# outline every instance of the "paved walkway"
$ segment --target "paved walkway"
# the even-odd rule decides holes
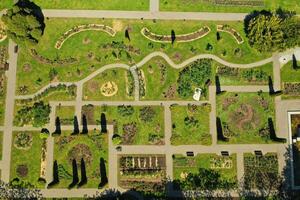
[[[9,69],[6,73],[7,77],[7,88],[6,92],[5,111],[4,131],[2,153],[3,157],[2,162],[5,164],[2,166],[1,173],[1,179],[6,182],[8,182],[9,181],[10,171],[11,151],[12,137],[14,113],[14,99],[16,87],[16,82],[17,60],[17,53],[14,52],[15,45],[16,45],[13,41],[9,40]]]
[[[150,12],[154,13],[155,12],[159,12],[159,0],[150,0]]]
[[[74,10],[52,9],[45,9],[42,11],[45,17],[66,18],[108,18],[129,19],[150,19],[173,20],[197,20],[220,21],[242,21],[248,13],[220,13],[198,12],[156,12],[157,6],[152,3],[151,11],[120,11],[98,10]]]

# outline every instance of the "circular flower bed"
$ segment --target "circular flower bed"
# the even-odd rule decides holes
[[[16,171],[18,176],[19,176],[23,178],[27,176],[28,174],[28,169],[27,165],[23,164],[22,165],[18,165]]]
[[[92,154],[89,146],[88,146],[84,144],[78,144],[72,148],[68,153],[69,163],[71,164],[74,159],[75,159],[77,163],[80,163],[82,158],[83,158],[86,164],[90,164],[92,161]]]
[[[118,87],[116,83],[112,81],[109,81],[105,83],[101,86],[101,94],[108,97],[113,96],[117,93],[118,89]]]
[[[32,145],[32,139],[33,139],[31,134],[30,133],[22,132],[20,133],[18,133],[14,140],[14,146],[18,149],[25,149],[25,150],[30,148]]]

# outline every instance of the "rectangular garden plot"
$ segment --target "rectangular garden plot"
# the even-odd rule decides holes
[[[42,153],[46,147],[46,140],[40,138],[40,132],[14,132],[13,135],[12,147],[11,156],[11,165],[10,174],[11,180],[17,178],[21,181],[28,183],[38,188],[42,188],[45,186],[45,182],[42,181],[45,180],[44,172],[46,166],[45,162],[46,161],[42,162]]]
[[[107,121],[107,124],[112,124],[114,127],[114,132],[115,136],[121,136],[118,138],[122,139],[118,142],[124,145],[146,145],[151,144],[156,145],[160,145],[164,144],[164,111],[162,106],[127,106],[122,105],[118,106],[102,106],[99,110],[97,109],[95,116],[96,119],[100,119],[102,114],[104,115]]]
[[[120,155],[118,158],[118,165],[119,171],[118,178],[119,186],[125,189],[134,189],[141,190],[145,192],[149,191],[153,191],[154,188],[164,188],[163,180],[165,177],[166,171],[166,160],[165,155]]]
[[[58,117],[61,125],[72,125],[74,121],[75,111],[75,107],[71,106],[57,106],[56,109],[56,117]]]
[[[272,143],[273,141],[277,141],[275,126],[275,115],[274,98],[267,93],[257,92],[259,93],[224,93],[217,96],[217,120],[218,142],[220,143],[229,144],[242,143],[240,144],[257,143]]]
[[[219,174],[221,180],[224,180],[233,185],[237,184],[237,168],[236,153],[229,156],[222,156],[215,154],[199,154],[194,157],[188,157],[181,155],[173,155],[173,172],[174,180],[177,180],[181,182],[185,180],[189,173],[193,174],[197,174],[200,168],[213,171]],[[184,189],[189,189],[188,187]]]
[[[268,187],[268,184],[274,184],[275,186],[277,179],[278,181],[278,161],[277,154],[275,153],[268,153],[264,155],[256,155],[249,153],[245,153],[244,156],[244,180],[245,188],[250,189],[256,189],[261,188]]]
[[[182,106],[174,105],[170,107],[172,116],[172,132],[171,143],[174,145],[186,145],[195,144],[210,145],[212,139],[209,130],[209,114],[211,110],[210,104],[206,104],[199,106],[194,105]]]
[[[107,134],[93,133],[89,133],[86,135],[72,135],[64,133],[62,135],[55,137],[54,150],[54,158],[57,162],[58,170],[59,183],[53,187],[58,188],[65,188],[74,187],[91,188],[106,187],[107,183],[108,171],[108,139]],[[77,171],[78,177],[78,181],[71,185],[70,184],[74,181],[73,170]],[[80,183],[83,182],[82,173],[84,173],[84,168],[85,168],[87,182],[84,184]]]
[[[268,85],[269,79],[269,77],[273,78],[273,71],[272,64],[268,64],[255,68],[246,69],[240,68],[233,68],[221,65],[217,63],[216,70],[216,75],[219,79],[220,85]]]

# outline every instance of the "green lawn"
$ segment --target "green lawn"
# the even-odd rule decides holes
[[[217,96],[217,117],[219,117],[222,123],[223,135],[229,138],[229,142],[225,142],[220,140],[218,142],[223,144],[250,144],[271,143],[269,127],[268,122],[268,118],[272,119],[274,125],[274,129],[276,130],[275,119],[275,115],[274,98],[270,97],[268,93],[261,93],[260,95],[257,93],[225,93]]]
[[[171,106],[172,122],[172,132],[171,143],[174,145],[187,145],[196,144],[207,145],[211,145],[212,139],[209,130],[209,121],[210,105],[200,106],[179,106],[175,105]]]
[[[94,78],[85,83],[83,87],[83,99],[86,100],[133,100],[133,98],[134,92],[133,94],[134,85],[133,81],[129,82],[128,80],[129,80],[128,76],[131,76],[131,74],[128,70],[122,69],[111,69],[113,70],[109,70],[105,71],[98,75]],[[130,88],[132,88],[132,90],[131,95],[129,92]],[[108,83],[107,87],[104,86]]]
[[[154,110],[154,115],[151,121],[143,121],[140,116],[141,110],[145,107],[141,106],[133,106],[133,113],[130,115],[122,116],[118,110],[118,107],[110,106],[105,106],[100,108],[95,115],[95,119],[100,119],[101,113],[105,113],[106,118],[108,124],[115,124],[115,128],[114,133],[119,134],[122,138],[122,144],[141,145],[155,144],[159,145],[164,143],[164,112],[163,107],[157,106],[151,106],[150,108]],[[134,123],[132,127],[136,127],[130,130],[134,129],[137,131],[129,131],[127,132],[123,129],[129,124]]]
[[[82,187],[85,188],[97,188],[100,181],[100,158],[104,158],[105,162],[107,174],[108,177],[108,138],[106,134],[93,133],[89,132],[88,135],[84,135],[70,136],[70,133],[63,132],[61,136],[55,137],[54,150],[54,160],[57,160],[58,165],[61,170],[59,169],[60,183],[54,187],[59,188],[68,188],[68,186],[72,181],[72,158],[75,158],[77,161],[78,172],[79,176],[79,181],[81,176],[80,166],[80,162],[81,158],[84,158],[85,162],[87,177],[87,184]]]
[[[262,66],[249,69],[247,69],[239,68],[237,73],[232,75],[220,75],[217,73],[215,74],[219,76],[219,78],[221,86],[224,85],[268,85],[268,79],[269,75],[272,79],[273,75],[273,67],[272,63],[270,63]],[[253,76],[253,79],[247,79],[244,74],[251,72],[252,71],[254,71],[261,72],[262,78],[258,79],[257,80],[255,76]]]
[[[149,8],[149,1],[147,0],[94,0],[74,0],[76,1],[68,0],[32,0],[43,9],[76,9],[107,10],[148,10]]]
[[[59,117],[60,121],[62,125],[73,125],[73,122],[75,114],[75,107],[71,106],[57,106],[56,109],[56,117]]]
[[[0,10],[5,9],[12,7],[12,6],[14,3],[14,1],[12,0],[0,0]]]
[[[291,60],[290,62],[289,62],[281,68],[281,81],[284,82],[300,82],[300,70],[297,70],[293,69],[293,65]],[[296,63],[300,68],[300,61]]]
[[[15,178],[19,178],[19,179],[30,183],[36,187],[40,188],[44,188],[44,184],[37,181],[40,177],[41,162],[42,144],[42,139],[40,139],[39,132],[26,132],[31,134],[32,136],[32,144],[31,148],[27,150],[17,149],[14,145],[14,140],[16,137],[17,132],[14,132],[13,135],[12,147],[11,156],[11,161],[10,176],[11,180]],[[19,165],[26,165],[28,169],[28,171],[27,176],[23,177],[22,177],[18,175],[16,170]]]
[[[230,62],[245,63],[250,63],[271,56],[271,53],[260,53],[250,47],[243,31],[243,22],[224,22],[237,30],[246,41],[242,44],[238,45],[235,40],[230,34],[220,32],[221,40],[217,41],[216,36],[216,25],[220,23],[205,21],[175,21],[159,20],[155,21],[149,20],[127,20],[95,19],[80,19],[50,18],[45,20],[46,26],[43,37],[35,48],[39,54],[50,59],[76,58],[78,61],[73,64],[67,64],[63,66],[40,63],[32,57],[27,49],[21,48],[18,58],[17,81],[17,94],[19,86],[28,86],[28,94],[33,93],[50,82],[49,75],[50,70],[54,67],[58,74],[55,80],[64,81],[77,81],[82,79],[104,65],[114,63],[125,63],[132,65],[142,60],[145,56],[154,51],[162,51],[169,55],[174,62],[180,63],[189,58],[202,53],[209,53],[214,54]],[[164,44],[152,42],[145,38],[140,32],[143,27],[147,27],[150,30],[158,34],[170,34],[171,30],[174,30],[176,34],[190,33],[206,25],[210,27],[212,31],[205,37],[192,42],[169,44]],[[77,25],[90,24],[90,23],[103,24],[110,26],[117,32],[114,38],[105,33],[97,31],[88,31],[82,32],[71,37],[66,41],[60,50],[54,48],[56,42],[62,34]],[[129,28],[130,41],[124,37],[125,28]],[[239,48],[242,53],[238,58],[234,51]],[[205,49],[209,43],[214,47],[210,51]],[[26,64],[30,64],[30,70],[23,69]]]
[[[4,81],[3,86],[3,90],[1,95],[0,93],[0,125],[3,125],[4,124],[5,110],[5,103],[6,93],[7,79],[3,71],[2,73],[1,71],[0,76],[3,76]],[[6,52],[8,54],[8,41],[7,39],[1,42],[0,43],[0,48],[4,48]],[[8,55],[7,55],[7,59],[8,59]]]
[[[197,173],[199,169],[199,168],[212,169],[212,160],[215,159],[224,159],[224,157],[214,154],[198,154],[194,157],[188,157],[181,155],[174,155],[173,160],[173,175],[174,179],[183,179],[182,175],[186,173]],[[236,154],[232,154],[227,158],[232,161],[231,164],[232,164],[230,168],[213,169],[220,173],[222,179],[229,180],[230,180],[237,183],[237,167]]]
[[[280,7],[284,9],[293,10],[299,13],[300,11],[300,2],[297,0],[261,0],[264,2],[264,6],[243,6],[227,5],[229,6],[223,5],[217,5],[205,0],[161,0],[160,3],[160,10],[163,11],[177,11],[200,12],[234,12],[239,13],[243,12],[246,13],[250,12],[254,10],[259,10],[266,9],[275,10]]]

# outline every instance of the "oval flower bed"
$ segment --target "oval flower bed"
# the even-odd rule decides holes
[[[226,32],[230,34],[234,37],[238,44],[242,44],[244,41],[240,34],[234,29],[230,27],[231,26],[224,24],[226,25],[217,25],[217,31],[224,32]]]
[[[176,42],[188,42],[196,40],[201,38],[205,36],[211,31],[209,27],[208,26],[204,26],[204,27],[194,32],[186,34],[176,35],[175,37]],[[155,42],[160,42],[171,43],[172,41],[173,40],[171,35],[159,35],[151,32],[148,28],[144,27],[141,31],[142,35],[148,39]]]
[[[80,32],[85,31],[93,30],[98,31],[102,31],[107,33],[112,36],[115,36],[116,32],[110,27],[105,25],[93,24],[89,24],[85,25],[82,25],[76,26],[73,28],[64,33],[58,40],[55,45],[56,50],[57,49],[60,49],[64,42],[70,37]]]

